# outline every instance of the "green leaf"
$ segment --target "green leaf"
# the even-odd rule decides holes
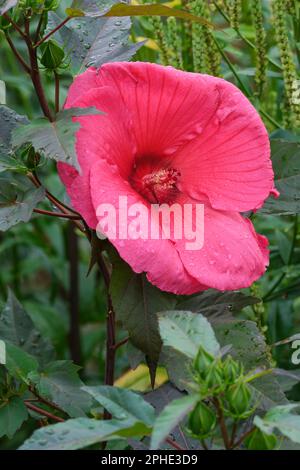
[[[128,332],[133,345],[145,354],[152,376],[152,382],[155,375],[155,371],[161,348],[161,341],[158,329],[158,322],[156,313],[163,310],[167,310],[174,307],[176,300],[175,296],[170,295],[161,291],[147,281],[145,276],[133,272],[128,265],[119,260],[114,266],[111,282],[111,295],[117,318]]]
[[[130,428],[128,422],[115,420],[99,421],[87,418],[78,418],[76,419],[70,419],[64,422],[41,428],[35,431],[31,437],[23,443],[19,450],[74,450],[87,447],[97,443],[114,439],[120,439],[119,432]]]
[[[21,222],[28,222],[32,215],[33,210],[38,203],[44,198],[44,189],[41,187],[36,189],[33,185],[25,176],[16,174],[12,175],[7,175],[0,177],[0,231],[4,231]]]
[[[19,0],[0,0],[0,15],[2,15],[8,11],[10,9],[17,5],[18,1]]]
[[[66,360],[51,362],[43,371],[40,375],[35,373],[29,375],[29,378],[36,388],[40,395],[47,398],[56,404],[72,417],[76,417],[85,416],[87,411],[90,409],[92,402],[91,397],[80,388],[84,385],[78,375],[78,369],[80,368],[70,361]]]
[[[200,346],[213,355],[216,355],[219,351],[219,345],[216,339],[213,329],[207,319],[200,314],[195,314],[188,311],[181,311],[168,311],[160,313],[158,317],[160,334],[164,345],[170,347],[191,359],[194,359]]]
[[[114,418],[121,420],[125,419],[133,424],[138,423],[143,423],[148,428],[153,425],[155,415],[153,407],[142,398],[142,396],[129,390],[110,386],[96,386],[92,387],[82,387],[87,392],[109,412]]]
[[[27,118],[19,115],[13,110],[4,105],[0,105],[0,171],[3,171],[3,166],[9,166],[9,161],[13,162],[15,160],[11,157],[12,151],[11,139],[12,131],[21,125],[28,123]]]
[[[179,301],[175,308],[178,310],[187,310],[196,313],[200,312],[211,321],[216,321],[223,320],[232,316],[232,313],[238,312],[243,308],[249,305],[253,305],[260,300],[255,297],[247,295],[240,292],[221,292],[213,289],[210,289],[194,296],[191,296]]]
[[[300,406],[297,404],[288,404],[290,405],[280,406],[270,409],[263,418],[255,416],[254,420],[254,424],[263,432],[267,434],[272,434],[273,431],[277,429],[280,433],[291,440],[296,443],[300,443],[300,415],[296,415],[290,412]]]
[[[74,19],[58,30],[55,34],[55,38],[59,44],[63,47],[67,55],[71,60],[71,69],[74,75],[84,71],[85,67],[90,66],[98,67],[104,63],[129,60],[141,46],[141,44],[130,44],[128,40],[131,23],[130,18],[124,17],[117,22],[113,18],[84,18]],[[62,22],[60,18],[55,12],[49,12],[48,31],[52,30]]]
[[[31,319],[20,303],[18,301],[11,290],[9,290],[7,302],[0,316],[0,338],[13,344],[33,356],[42,364],[47,363],[54,358],[54,352],[53,348],[48,340],[42,336],[33,323]]]
[[[20,397],[15,396],[5,400],[0,401],[0,438],[5,435],[10,439],[14,436],[15,432],[19,429],[28,416],[27,408]]]
[[[26,143],[31,143],[37,152],[41,152],[48,158],[67,163],[80,170],[75,151],[75,133],[80,127],[80,123],[72,121],[72,117],[100,114],[102,113],[92,106],[88,108],[73,108],[64,110],[58,113],[56,117],[56,121],[52,122],[45,118],[40,118],[30,122],[30,124],[18,127],[13,133],[13,144],[16,149]]]
[[[98,7],[97,2],[93,3],[91,8],[89,1],[75,0],[72,4],[71,8],[66,8],[66,13],[70,16],[81,16],[83,15],[96,17],[101,16],[111,17],[142,16],[152,16],[175,17],[196,22],[207,26],[212,27],[212,24],[205,19],[180,9],[171,8],[165,5],[160,4],[131,5],[124,3],[119,3],[115,4],[108,10],[109,4],[114,2],[100,3],[101,7]],[[84,7],[88,4],[88,8]]]
[[[31,373],[38,370],[38,363],[36,359],[32,356],[23,350],[16,346],[6,341],[6,362],[5,366],[8,371],[11,375],[17,379],[24,381],[25,383],[29,383],[28,376]]]
[[[300,143],[287,141],[278,139],[278,140],[271,140],[271,149],[273,166],[275,171],[275,186],[280,193],[280,197],[278,198],[270,197],[265,203],[261,210],[260,208],[260,213],[278,215],[288,215],[300,213],[300,167],[299,163],[300,155]]]
[[[199,399],[199,395],[191,395],[181,398],[177,399],[168,404],[163,410],[157,418],[154,424],[152,433],[150,449],[154,450],[159,448],[160,444],[167,438],[169,434],[183,419],[194,407]]]

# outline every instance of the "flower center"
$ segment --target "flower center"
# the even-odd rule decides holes
[[[178,193],[177,183],[181,173],[176,168],[160,168],[154,167],[146,161],[147,162],[142,162],[135,167],[130,180],[132,187],[151,203],[161,204],[164,203],[173,203]]]

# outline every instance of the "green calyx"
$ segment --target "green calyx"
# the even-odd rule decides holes
[[[194,436],[201,437],[205,437],[211,432],[212,432],[216,425],[216,417],[215,413],[211,407],[207,406],[204,402],[200,402],[195,408],[190,415],[189,420],[189,428],[191,432]]]

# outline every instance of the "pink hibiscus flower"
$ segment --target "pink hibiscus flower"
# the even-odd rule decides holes
[[[181,294],[189,294],[210,288],[229,290],[247,287],[263,274],[268,263],[267,239],[256,233],[250,220],[242,216],[240,212],[258,209],[274,189],[273,177],[268,136],[260,117],[252,105],[236,87],[225,80],[206,75],[185,72],[152,63],[107,63],[99,69],[90,68],[75,79],[69,91],[65,108],[95,106],[106,114],[77,117],[81,125],[76,137],[76,151],[81,170],[80,174],[67,164],[59,164],[59,172],[75,209],[83,216],[89,226],[95,230],[99,221],[95,211],[100,204],[111,203],[117,208],[119,196],[127,196],[128,204],[143,203],[150,208],[151,203],[204,203],[204,246],[198,250],[186,250],[185,240],[163,239],[156,240],[148,239],[111,240],[122,258],[137,272],[146,272],[148,280],[163,290]]]

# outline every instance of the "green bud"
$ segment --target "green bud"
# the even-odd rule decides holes
[[[214,357],[201,347],[200,347],[198,351],[198,353],[194,362],[194,367],[197,372],[204,378],[209,368],[213,362],[214,361]]]
[[[226,394],[226,398],[228,402],[230,410],[235,416],[241,416],[248,411],[250,406],[251,400],[251,391],[248,385],[240,381],[239,383],[231,386],[228,390]]]
[[[218,388],[224,385],[224,381],[223,372],[219,362],[214,362],[209,369],[206,375],[205,382],[205,384],[209,389],[214,388]]]
[[[50,70],[54,70],[56,69],[61,65],[65,55],[63,49],[54,41],[51,39],[41,45],[42,57],[41,55],[40,61],[42,65],[46,68]]]
[[[273,434],[268,435],[262,432],[260,429],[256,428],[245,440],[244,443],[247,449],[250,450],[272,450],[276,447],[277,443],[277,437]]]
[[[209,434],[215,427],[216,423],[216,416],[213,410],[203,402],[200,402],[195,408],[190,415],[189,420],[189,427],[192,433],[197,436],[205,436]]]
[[[240,365],[230,356],[228,356],[224,362],[223,367],[223,371],[224,377],[227,383],[234,383],[239,376],[242,372]]]

